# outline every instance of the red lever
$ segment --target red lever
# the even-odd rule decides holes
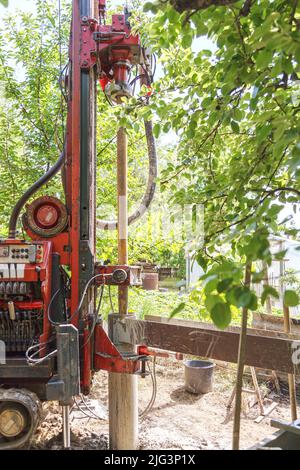
[[[165,358],[174,357],[178,360],[183,360],[183,354],[181,353],[172,352],[153,348],[150,348],[144,345],[140,345],[138,348],[138,354],[141,355],[159,357]]]

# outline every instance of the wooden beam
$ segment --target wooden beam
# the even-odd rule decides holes
[[[145,321],[126,318],[126,334],[137,344],[145,344],[151,347],[219,360],[236,363],[238,358],[239,332],[239,327],[230,328],[228,332],[218,330],[212,325],[194,322],[171,320],[156,317],[154,321]],[[249,327],[246,342],[245,364],[254,367],[280,371],[286,373],[293,373],[297,367],[292,363],[292,355],[294,351],[291,344],[300,345],[300,340],[292,339],[282,333],[279,335],[275,332],[264,331],[258,333]],[[121,336],[124,329],[124,323],[119,330]]]

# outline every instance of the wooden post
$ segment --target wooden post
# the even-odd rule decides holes
[[[248,308],[242,308],[242,317],[241,330],[239,342],[238,361],[237,373],[236,390],[236,395],[234,416],[233,433],[233,450],[239,450],[240,434],[240,425],[241,415],[242,397],[243,379],[245,358],[246,346],[247,328],[248,312]],[[251,263],[248,262],[246,265],[245,276],[245,286],[250,287],[251,279]]]
[[[97,20],[99,16],[99,0],[93,0],[93,15]]]
[[[295,421],[297,418],[297,407],[296,390],[295,375],[293,374],[288,374],[288,378],[289,394],[290,399],[291,417],[292,421]],[[284,302],[283,304],[284,322],[284,329],[287,334],[291,334],[289,307],[285,306]]]
[[[124,128],[120,128],[118,132],[117,141],[117,150],[118,154],[117,163],[117,174],[118,196],[118,258],[119,264],[128,265],[128,190],[127,185],[128,161],[127,136]],[[128,287],[118,287],[119,293],[119,314],[124,315],[128,315]]]
[[[265,262],[263,262],[264,278],[263,288],[264,287],[268,287],[269,285],[268,268],[268,264]],[[266,301],[266,309],[268,314],[272,314],[272,307],[271,300],[270,296],[267,296]]]
[[[264,282],[263,286],[266,287],[270,286],[269,285],[268,265],[267,262],[263,262],[264,278]],[[278,393],[280,393],[280,389],[279,382],[276,371],[272,370],[272,375],[277,392]],[[270,296],[267,296],[266,301],[266,309],[268,314],[272,314],[272,307],[271,300]]]
[[[264,416],[265,414],[264,406],[263,403],[263,399],[260,391],[258,382],[255,368],[254,367],[250,367],[250,370],[257,398],[257,399],[259,406],[261,415]]]
[[[138,446],[138,404],[137,377],[132,375],[109,373],[109,416],[110,438],[110,448],[113,450],[136,450]],[[127,136],[124,128],[120,128],[118,132],[118,155],[117,168],[118,190],[118,242],[119,264],[128,264],[128,210],[127,187]],[[119,314],[124,316],[128,314],[128,287],[119,287]],[[127,344],[117,345],[121,353],[134,353],[134,346]]]

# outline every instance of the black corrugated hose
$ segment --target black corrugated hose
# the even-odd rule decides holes
[[[50,181],[59,171],[62,167],[65,159],[65,149],[64,149],[56,163],[50,168],[46,174],[45,174],[28,189],[22,196],[15,205],[10,218],[9,227],[9,239],[15,239],[17,234],[17,223],[22,209],[30,198],[44,185]]]
[[[158,167],[156,147],[155,139],[153,133],[153,129],[152,122],[148,121],[145,121],[145,130],[147,142],[148,151],[149,159],[149,174],[147,186],[146,191],[139,207],[128,219],[128,224],[131,225],[144,215],[154,198],[156,187],[156,182],[158,174]],[[117,221],[107,221],[97,219],[97,228],[104,230],[116,230],[118,226]]]

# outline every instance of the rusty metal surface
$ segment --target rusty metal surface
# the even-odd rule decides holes
[[[39,378],[41,382],[45,382],[52,376],[53,372],[53,362],[51,359],[47,360],[40,364],[33,367],[29,367],[27,363],[25,358],[15,358],[17,357],[11,359],[7,357],[6,364],[0,365],[0,379],[3,379],[10,380],[8,379],[31,380]]]
[[[222,331],[218,330],[211,325],[204,326],[202,322],[198,327],[196,322],[191,322],[191,326],[187,321],[180,323],[171,321],[157,317],[156,321],[146,321],[126,319],[121,322],[126,323],[126,328],[124,324],[117,328],[119,335],[122,335],[122,331],[126,332],[126,337],[138,344],[144,344],[148,346],[201,357],[205,357],[235,363],[237,363],[239,337],[239,328],[234,328],[234,331]],[[294,372],[297,367],[292,361],[293,347],[300,347],[300,341],[291,339],[284,337],[269,336],[267,331],[264,331],[264,336],[253,333],[250,328],[247,335],[246,350],[246,365],[289,373]]]

